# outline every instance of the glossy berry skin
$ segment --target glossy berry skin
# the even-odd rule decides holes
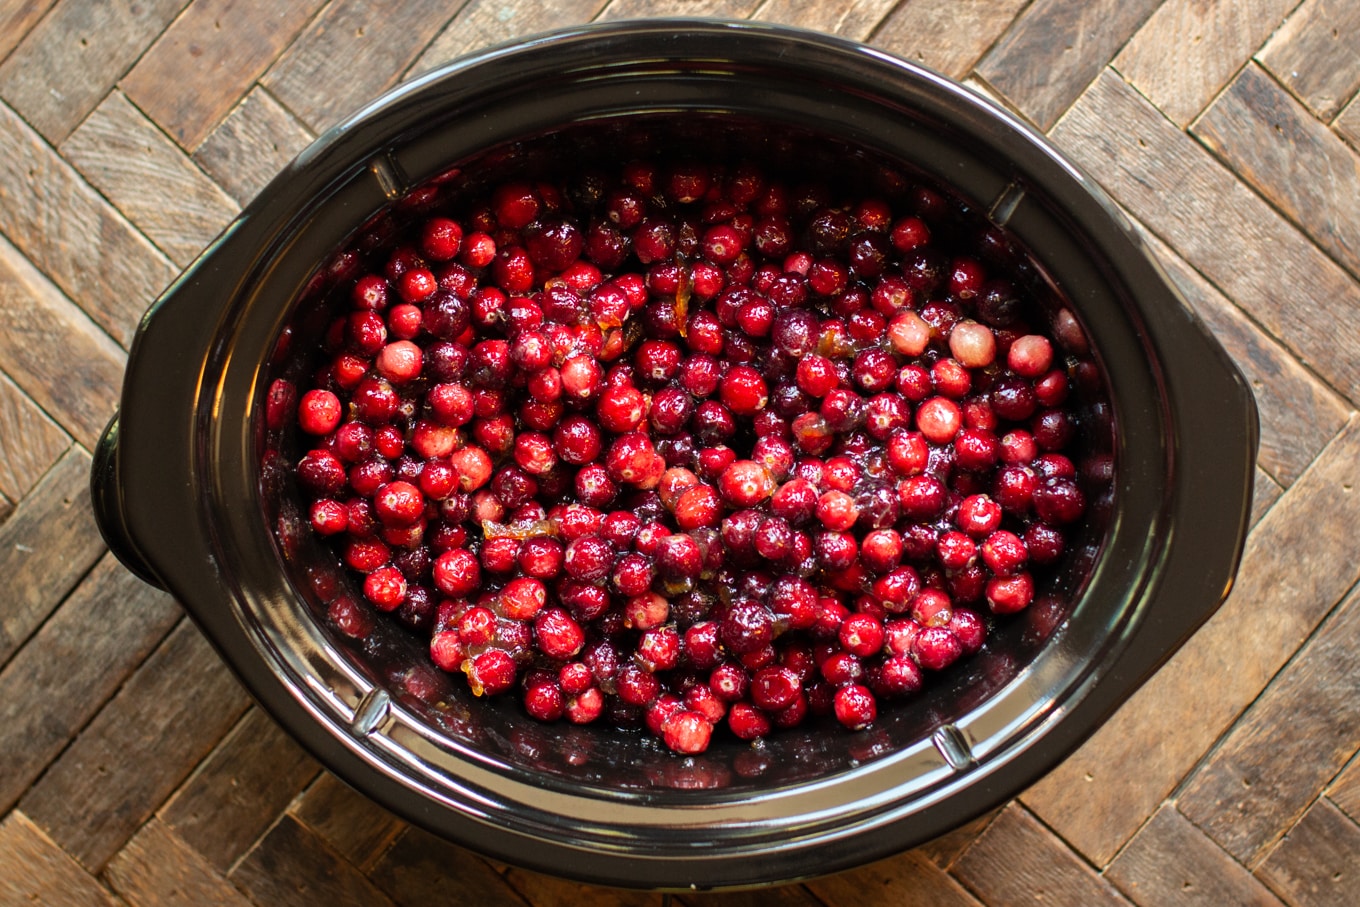
[[[823,715],[856,732],[876,724],[880,703],[904,699],[986,645],[990,628],[1034,603],[1100,496],[1103,471],[1077,456],[1089,419],[1072,401],[1093,397],[1090,364],[1072,352],[1083,346],[1035,305],[995,228],[972,230],[971,214],[931,187],[910,184],[876,197],[849,197],[842,188],[737,165],[663,155],[579,174],[500,182],[459,195],[430,184],[343,257],[310,381],[277,380],[268,397],[267,427],[305,445],[291,459],[308,526],[331,546],[356,586],[328,607],[340,632],[361,640],[384,612],[426,638],[434,666],[463,677],[474,696],[514,695],[535,721],[636,726],[682,757],[704,753],[716,732],[750,742]]]
[[[339,398],[331,391],[320,389],[313,389],[302,396],[298,409],[298,424],[303,431],[312,435],[326,435],[335,430],[339,424],[342,416],[342,408]]]

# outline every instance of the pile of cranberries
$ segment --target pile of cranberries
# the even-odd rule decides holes
[[[314,532],[329,538],[370,604],[426,634],[437,667],[464,675],[474,695],[516,694],[534,719],[643,725],[678,753],[704,752],[716,727],[747,741],[828,713],[852,730],[874,723],[880,702],[913,695],[929,676],[982,647],[993,617],[1023,610],[1035,596],[1035,572],[1059,560],[1087,506],[1072,454],[1078,428],[1067,367],[1038,309],[958,222],[958,205],[939,191],[915,185],[893,199],[783,180],[753,165],[640,160],[569,181],[506,182],[455,205],[432,186],[386,242],[350,259],[345,311],[325,331],[323,364],[305,389],[276,388],[270,403],[285,407],[310,448],[295,465]]]

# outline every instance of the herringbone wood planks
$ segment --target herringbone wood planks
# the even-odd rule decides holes
[[[677,895],[677,904],[849,907],[916,904],[1351,904],[1360,863],[1360,722],[1355,709],[1356,617],[1360,371],[1360,158],[1360,11],[1349,0],[816,0],[505,0],[263,3],[258,0],[0,0],[0,561],[7,583],[0,620],[0,904],[218,905],[334,904],[660,904],[660,895],[593,888],[490,862],[402,822],[330,777],[247,698],[173,601],[137,582],[105,552],[91,517],[87,477],[94,440],[115,408],[127,348],[144,307],[299,150],[380,90],[495,42],[593,19],[667,15],[747,17],[836,33],[928,65],[984,91],[1052,137],[1130,213],[1170,276],[1247,376],[1260,402],[1262,438],[1251,534],[1236,589],[1225,608],[1094,738],[1017,801],[917,850],[837,876],[761,893]]]

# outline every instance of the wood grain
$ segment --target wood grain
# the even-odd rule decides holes
[[[61,146],[63,154],[176,264],[183,267],[193,260],[239,211],[237,203],[205,175],[192,161],[119,91],[114,91]]]
[[[423,74],[460,56],[496,43],[548,30],[582,23],[595,18],[609,0],[549,0],[537,3],[508,4],[500,0],[469,0],[404,75],[408,78]]]
[[[1335,389],[1353,402],[1360,398],[1360,320],[1352,315],[1360,305],[1360,289],[1344,270],[1188,136],[1178,130],[1129,85],[1107,69],[1051,131],[1052,138],[1138,218]]]
[[[1327,797],[1354,820],[1360,823],[1360,758],[1352,758],[1349,765],[1335,780],[1327,792]]]
[[[1280,907],[1280,901],[1243,866],[1234,860],[1172,806],[1161,809],[1139,832],[1106,871],[1105,876],[1136,903],[1150,907],[1216,907],[1231,904],[1240,907]]]
[[[218,871],[225,872],[260,837],[321,768],[276,723],[259,709],[252,707],[160,811],[160,821]]]
[[[417,828],[409,826],[369,872],[373,882],[403,906],[447,902],[451,903],[519,905],[526,902],[481,858]]]
[[[1120,73],[1177,125],[1184,126],[1194,119],[1295,6],[1299,0],[1236,0],[1232,2],[1206,2],[1202,0],[1166,0],[1115,58],[1113,65]]]
[[[1255,471],[1255,481],[1253,489],[1253,498],[1251,510],[1250,523],[1252,527],[1263,517],[1268,510],[1283,493],[1283,488],[1271,477],[1258,467]]]
[[[315,907],[322,904],[345,905],[349,907],[392,907],[392,901],[376,888],[366,877],[327,848],[317,836],[286,813],[262,841],[248,853],[232,872],[229,878],[256,902],[274,907]]]
[[[1360,653],[1353,644],[1360,635],[1360,596],[1352,595],[1341,605],[1254,704],[1194,776],[1178,800],[1179,809],[1244,865],[1253,866],[1299,819],[1311,803],[1360,747],[1360,703],[1355,694],[1355,677],[1360,676]]]
[[[837,0],[833,2],[808,3],[803,0],[766,0],[752,16],[754,20],[778,23],[811,29],[862,41],[869,37],[886,15],[897,5],[896,0]]]
[[[347,786],[330,773],[323,773],[292,808],[291,813],[314,831],[345,859],[363,869],[369,868],[386,850],[407,825],[389,812]]]
[[[592,907],[654,907],[658,896],[650,892],[616,889],[563,881],[550,876],[525,870],[511,869],[506,873],[504,881],[526,902],[534,907],[571,907],[578,904],[588,904]],[[519,904],[519,900],[501,895],[502,901],[509,904]],[[494,880],[488,879],[488,884],[493,887],[486,895],[494,899]]]
[[[638,18],[646,16],[657,17],[663,16],[745,18],[749,17],[759,4],[759,0],[611,0],[598,17],[603,20]]]
[[[329,4],[264,76],[261,82],[313,132],[321,133],[396,82],[398,76],[413,61],[456,10],[448,7],[437,11],[420,0],[396,0],[379,6],[360,0],[337,0]]]
[[[960,80],[964,78],[1026,5],[1029,0],[914,0],[908,3],[899,5],[870,38],[871,44]]]
[[[278,3],[267,0],[195,0],[158,39],[119,84],[125,94],[184,149],[192,152],[247,92],[252,84],[292,41],[322,4],[319,0]]]
[[[1340,136],[1349,143],[1352,148],[1360,149],[1360,96],[1358,96],[1343,108],[1341,113],[1333,122],[1333,127]]]
[[[676,895],[674,902],[685,907],[820,907],[824,903],[814,896],[803,885],[787,885],[778,887],[730,892],[684,893]],[[647,907],[655,907],[656,901],[640,901]]]
[[[26,495],[53,463],[69,446],[71,438],[6,376],[0,374],[0,493],[16,500]]]
[[[140,907],[248,907],[250,902],[208,864],[198,852],[181,840],[159,820],[151,819],[110,862],[104,874],[111,887],[129,902]]]
[[[975,841],[980,834],[987,828],[1000,812],[999,808],[916,848],[916,851],[942,869],[950,869],[954,863]]]
[[[1016,904],[1024,902],[1092,907],[1099,905],[1127,905],[1125,898],[1051,834],[1026,809],[1014,804],[1005,809],[955,865],[953,873],[989,904]]]
[[[1356,890],[1355,881],[1360,875],[1360,828],[1327,800],[1321,800],[1307,813],[1258,870],[1259,877],[1289,903],[1298,907],[1349,907],[1355,903]]]
[[[69,433],[91,450],[115,410],[125,362],[125,353],[82,312],[51,286],[17,251],[0,237],[0,367]]]
[[[977,66],[978,75],[1041,129],[1047,131],[1118,50],[1158,7],[1162,0],[1094,0],[1077,4],[1064,0],[1037,0],[1026,8]]]
[[[198,763],[247,707],[248,697],[195,626],[183,620],[19,803],[23,811],[85,866],[98,872]]]
[[[266,91],[257,86],[199,147],[193,157],[217,184],[244,207],[299,153],[311,142],[314,136]]]
[[[121,903],[84,871],[76,862],[49,839],[22,812],[15,811],[9,813],[0,824],[0,903],[10,905],[31,904],[46,907],[118,907]]]
[[[1351,272],[1360,275],[1360,214],[1350,202],[1360,196],[1360,159],[1334,133],[1316,119],[1261,68],[1250,63],[1195,124],[1191,131]],[[1299,171],[1311,174],[1307,181],[1295,178]]]
[[[90,456],[78,447],[72,447],[51,469],[0,527],[0,573],[10,587],[0,606],[0,666],[6,663],[98,560],[105,549],[91,510],[89,484]]]
[[[808,882],[806,887],[823,902],[841,907],[870,907],[877,904],[890,903],[904,907],[975,907],[977,900],[954,879],[916,850],[829,877]]]
[[[0,811],[8,809],[164,636],[182,614],[169,596],[144,584],[123,568],[110,554],[105,556],[46,622],[0,671],[0,746],[5,756],[5,770],[0,773]]]
[[[1257,405],[1260,421],[1259,465],[1284,486],[1290,485],[1344,425],[1350,409],[1342,399],[1298,363],[1278,341],[1263,332],[1241,310],[1157,237],[1143,230],[1143,236],[1177,288],[1234,361],[1248,381]]]
[[[1348,0],[1304,0],[1256,55],[1258,60],[1320,119],[1331,120],[1360,86],[1360,7]]]
[[[1351,492],[1360,482],[1360,420],[1355,417],[1263,518],[1248,537],[1241,568],[1229,599],[1178,653],[1075,753],[1021,797],[1028,807],[1096,865],[1104,867],[1260,691],[1360,576],[1360,536],[1348,531],[1319,532],[1317,514],[1326,510],[1343,527],[1360,519],[1360,495]],[[1146,741],[1150,744],[1130,746],[1130,741]]]
[[[188,0],[108,0],[94,4],[77,0],[59,0],[46,16],[38,23],[0,67],[0,95],[52,144],[59,144],[99,102],[153,40],[185,6]]]
[[[10,109],[0,103],[0,230],[54,283],[120,343],[127,346],[143,312],[175,275],[176,269],[167,258],[129,224],[123,215],[97,194],[54,150]],[[0,250],[0,268],[10,258]]]
[[[57,0],[0,0],[0,62],[6,57]]]

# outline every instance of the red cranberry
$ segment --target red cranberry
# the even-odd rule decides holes
[[[873,693],[866,687],[859,684],[847,684],[836,691],[834,698],[834,709],[837,720],[846,727],[852,730],[862,730],[872,724],[877,716],[877,705]]]

